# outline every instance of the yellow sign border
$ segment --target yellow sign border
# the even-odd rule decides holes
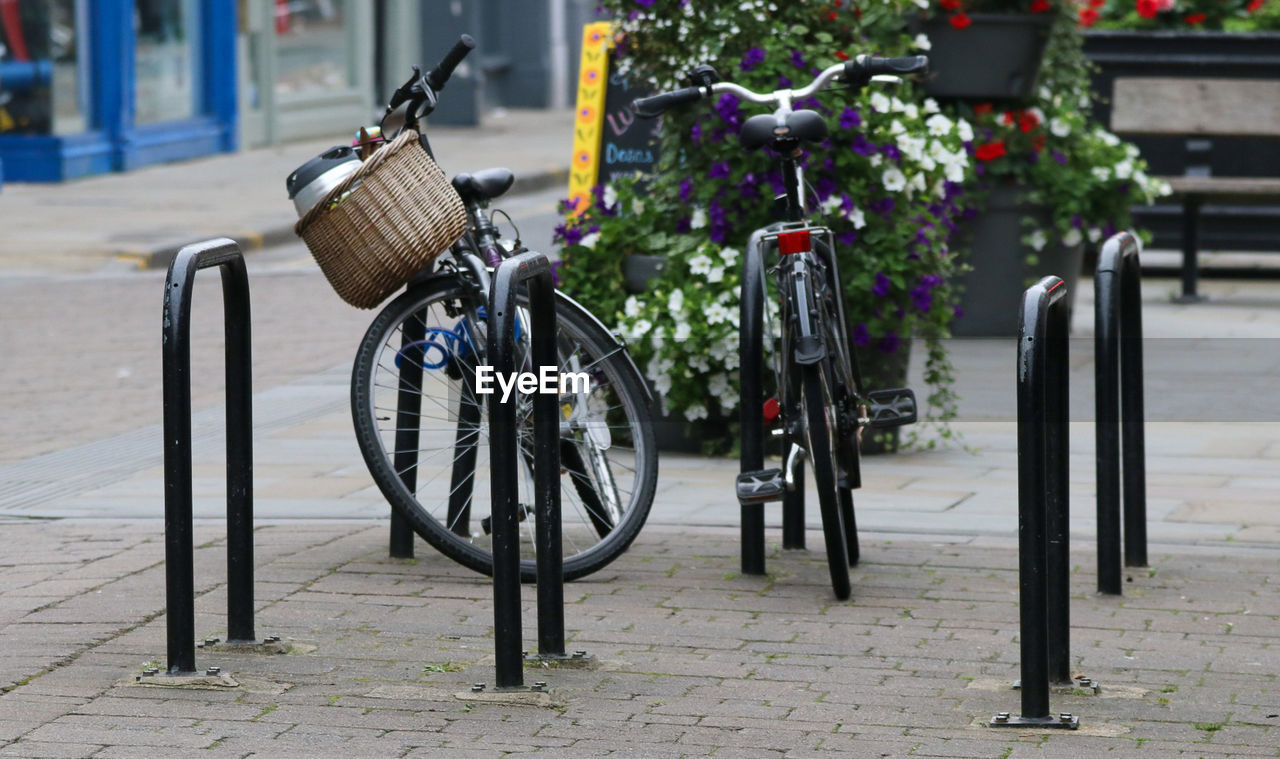
[[[594,22],[584,26],[579,73],[579,83],[575,109],[573,150],[569,178],[569,199],[578,215],[584,212],[592,202],[591,190],[596,183],[600,161],[600,150],[602,141],[605,97],[609,73],[609,50],[613,47],[612,26],[611,22]]]

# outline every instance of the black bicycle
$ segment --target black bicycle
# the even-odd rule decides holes
[[[763,572],[763,503],[782,499],[803,524],[803,469],[806,459],[813,470],[834,594],[845,600],[851,593],[848,567],[859,559],[852,490],[860,486],[859,441],[863,426],[892,427],[916,421],[915,395],[907,388],[864,392],[856,361],[849,347],[843,293],[831,230],[811,220],[806,208],[801,146],[821,142],[829,135],[824,117],[811,110],[792,110],[792,103],[815,95],[836,81],[857,89],[876,81],[893,82],[928,71],[927,57],[884,58],[861,56],[825,69],[806,87],[759,93],[720,79],[713,68],[701,65],[691,74],[694,86],[634,101],[637,114],[650,117],[719,93],[731,93],[747,102],[776,107],[774,113],[753,116],[743,124],[739,138],[747,151],[767,146],[777,155],[786,190],[774,203],[781,220],[752,234],[743,261],[740,352],[741,466],[735,489],[744,514],[744,535],[758,534],[757,546],[744,546],[744,570]],[[769,271],[775,274],[781,307],[771,376],[766,376],[764,355],[766,286],[765,253],[777,253],[777,262]],[[766,417],[777,417],[773,436],[782,444],[783,467],[764,469]],[[778,397],[766,407],[764,385],[771,378]],[[752,420],[746,410],[762,409],[762,417]]]
[[[380,491],[426,541],[446,555],[479,572],[491,574],[487,408],[477,389],[477,368],[485,365],[487,309],[492,271],[503,259],[526,251],[519,241],[503,242],[487,206],[511,187],[515,178],[508,169],[496,168],[454,176],[452,183],[466,205],[468,232],[375,317],[360,344],[352,374],[352,411],[359,447]],[[657,457],[649,411],[651,399],[647,385],[622,343],[583,306],[557,291],[559,370],[590,378],[560,391],[564,579],[580,578],[608,564],[632,543],[648,515],[656,485]],[[421,127],[454,69],[476,44],[465,34],[439,66],[424,75],[419,70],[393,94],[385,114],[404,117],[402,128],[420,132],[424,149],[431,152]],[[517,409],[521,468],[519,516],[530,552],[534,545],[532,401],[525,395]],[[517,313],[517,366],[531,372],[528,313]],[[522,580],[535,580],[534,562],[528,558],[521,563]]]

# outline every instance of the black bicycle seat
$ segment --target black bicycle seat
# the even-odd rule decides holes
[[[824,140],[829,134],[826,122],[821,115],[811,110],[798,110],[787,114],[783,123],[779,124],[774,115],[763,114],[751,117],[744,124],[740,133],[740,140],[743,147],[748,150],[752,150],[775,141],[791,140],[815,143]]]
[[[452,179],[452,185],[464,200],[474,200],[483,201],[499,197],[509,190],[515,180],[513,172],[505,168],[490,168],[471,173],[465,173],[459,174]]]

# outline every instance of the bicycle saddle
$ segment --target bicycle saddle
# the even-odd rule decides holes
[[[452,180],[452,185],[464,200],[475,200],[482,201],[496,198],[504,194],[512,185],[514,181],[514,173],[507,168],[490,168],[471,173],[464,173],[456,175]]]
[[[774,115],[762,114],[751,117],[744,124],[740,133],[740,140],[743,147],[748,150],[753,150],[776,140],[791,140],[813,142],[819,142],[828,136],[828,127],[822,116],[811,110],[798,110],[787,114],[784,121],[780,123]]]

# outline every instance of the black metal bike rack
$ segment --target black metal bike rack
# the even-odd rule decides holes
[[[1131,233],[1121,232],[1108,239],[1101,249],[1095,275],[1095,366],[1098,588],[1103,594],[1122,594],[1121,543],[1121,473],[1123,469],[1124,541],[1124,565],[1134,567],[1147,567],[1145,457],[1141,299],[1140,244]]]
[[[1068,510],[1068,393],[1067,370],[1068,307],[1064,282],[1050,275],[1026,290],[1023,297],[1017,356],[1018,453],[1019,475],[1019,558],[1021,670],[1021,715],[997,714],[989,725],[1077,729],[1079,722],[1073,714],[1051,715],[1049,703],[1049,683],[1072,684],[1068,648],[1069,613]]]
[[[764,466],[764,424],[761,416],[763,404],[763,359],[764,269],[760,238],[763,234],[758,231],[752,235],[744,253],[740,305],[740,398],[741,430],[740,467],[743,472],[762,470]],[[741,570],[743,574],[765,574],[765,543],[764,504],[741,504]]]
[[[515,397],[504,403],[497,392],[489,400],[496,683],[499,690],[523,689],[523,670],[517,473],[520,455]],[[560,463],[560,421],[558,397],[554,394],[536,394],[533,403],[534,429],[533,452],[536,534],[537,606],[539,658],[565,660],[563,565],[561,534]],[[518,288],[527,283],[529,302],[530,364],[535,367],[558,366],[554,282],[549,261],[543,254],[528,252],[502,262],[493,275],[488,314],[487,354],[496,375],[509,376],[517,370],[515,350],[516,298]]]
[[[183,247],[171,264],[165,286],[163,333],[163,370],[167,640],[168,674],[195,674],[190,355],[190,312],[195,273],[203,268],[219,267],[223,284],[226,380],[228,631],[229,643],[254,643],[251,345],[248,279],[241,251],[234,241],[222,238]]]

